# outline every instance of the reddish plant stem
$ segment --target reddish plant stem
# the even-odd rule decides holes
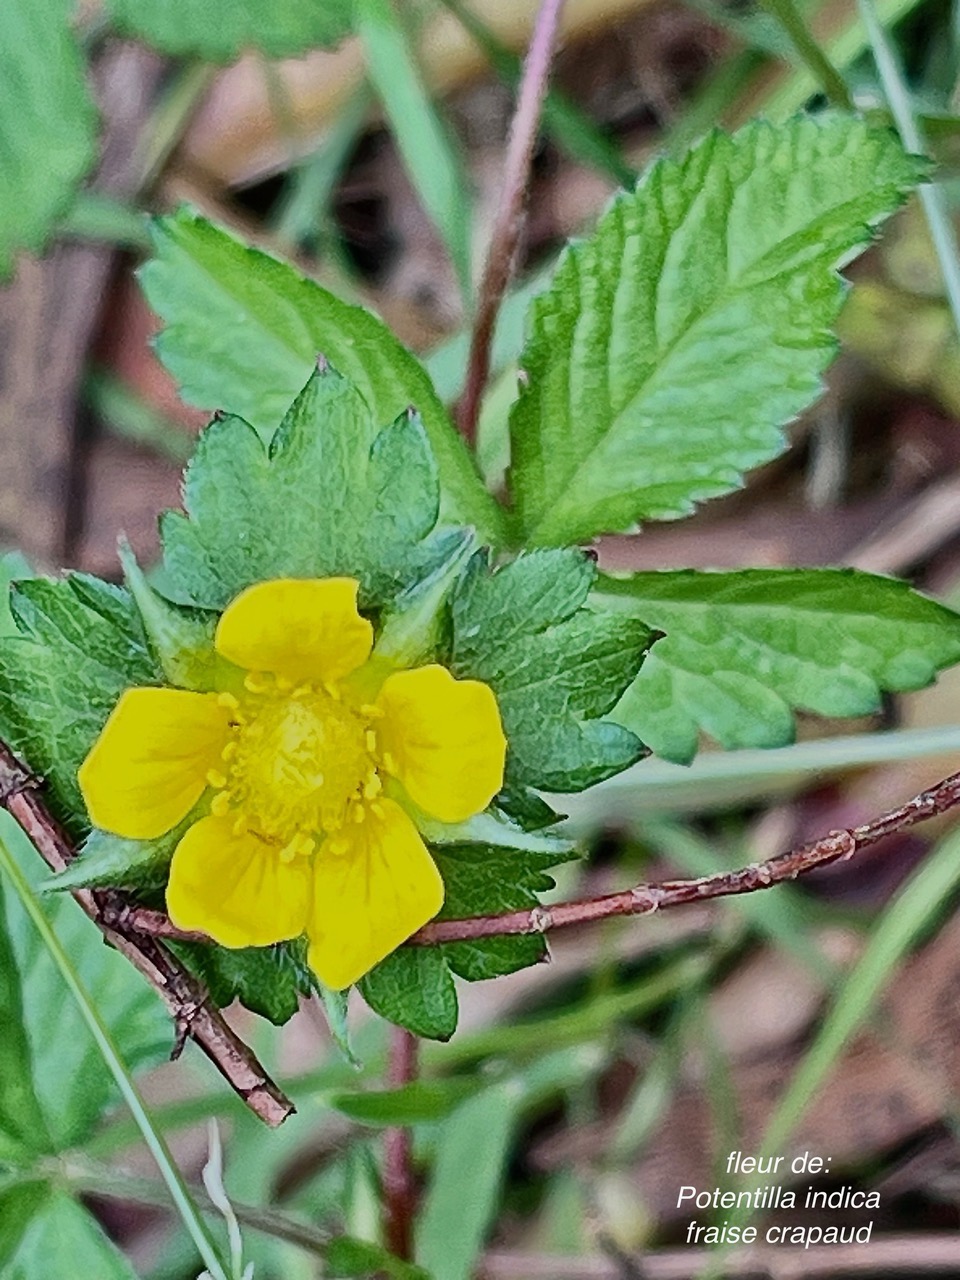
[[[498,312],[513,269],[522,226],[529,171],[564,0],[542,0],[537,16],[521,79],[516,110],[512,121],[504,170],[503,186],[480,287],[477,312],[473,328],[464,389],[457,411],[458,428],[469,445],[475,444],[482,397],[489,375],[491,345]]]
[[[409,1127],[388,1127],[384,1133],[383,1191],[385,1242],[391,1253],[405,1261],[412,1261],[414,1248],[413,1231],[416,1208],[416,1186],[412,1160],[412,1135]],[[399,1088],[416,1079],[418,1070],[418,1041],[415,1035],[402,1027],[392,1027],[391,1032],[387,1078],[388,1087]]]
[[[123,915],[122,901],[114,891],[75,890],[73,897],[103,933],[105,941],[122,954],[157,991],[175,1021],[176,1033],[173,1056],[178,1055],[187,1037],[194,1039],[249,1108],[270,1126],[275,1127],[295,1111],[293,1105],[266,1073],[251,1050],[226,1023],[217,1009],[209,1004],[205,990],[157,938],[118,922]],[[47,865],[54,871],[62,871],[75,857],[73,848],[45,807],[37,791],[37,781],[0,742],[0,805],[16,820]]]
[[[660,909],[766,889],[836,861],[845,860],[887,836],[960,805],[960,772],[934,785],[902,805],[858,827],[833,831],[815,841],[779,854],[762,863],[694,879],[644,883],[618,893],[555,905],[492,915],[437,921],[426,925],[408,940],[408,945],[430,945],[499,936],[545,933],[551,930],[594,922],[615,916],[644,915]],[[162,913],[124,907],[120,920],[129,931],[155,936],[204,941],[203,935],[180,933]]]

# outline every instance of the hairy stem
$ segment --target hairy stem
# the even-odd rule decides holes
[[[478,306],[472,333],[464,391],[457,410],[458,427],[469,444],[475,444],[482,397],[489,377],[491,345],[498,312],[512,272],[521,231],[528,178],[564,0],[542,0],[537,16],[521,79],[518,100],[510,131],[502,191],[480,287]]]
[[[412,1160],[412,1135],[409,1127],[386,1128],[384,1135],[383,1193],[385,1244],[395,1256],[407,1261],[413,1261],[414,1244],[413,1233],[416,1208],[416,1188]],[[387,1078],[388,1087],[399,1088],[416,1079],[418,1070],[418,1038],[403,1027],[392,1027]]]
[[[615,916],[645,915],[663,909],[766,889],[833,862],[848,859],[887,836],[960,805],[960,772],[939,782],[902,805],[860,826],[831,832],[817,840],[779,854],[763,862],[699,878],[640,884],[622,892],[544,907],[428,923],[408,940],[407,945],[432,945],[490,937],[534,934],[599,921]],[[125,929],[152,936],[204,940],[203,935],[181,934],[162,913],[127,907],[121,918]]]

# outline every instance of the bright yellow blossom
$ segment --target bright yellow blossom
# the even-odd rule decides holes
[[[391,672],[373,654],[373,627],[357,610],[357,582],[349,578],[270,581],[248,588],[229,605],[218,623],[214,642],[220,656],[240,669],[230,689],[205,693],[166,688],[133,688],[123,694],[78,774],[92,823],[124,837],[149,840],[173,829],[202,801],[205,813],[190,826],[175,848],[167,891],[168,912],[177,927],[202,931],[226,947],[262,946],[307,933],[310,965],[326,985],[340,990],[359,978],[437,913],[443,901],[443,883],[409,810],[452,824],[484,810],[503,783],[505,742],[495,697],[486,683],[455,678],[439,664]]]

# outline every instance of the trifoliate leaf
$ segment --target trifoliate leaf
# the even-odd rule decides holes
[[[433,565],[434,556],[450,551],[444,534],[437,544],[425,540],[436,522],[438,506],[437,473],[418,416],[405,413],[395,422],[381,429],[357,389],[331,368],[316,371],[281,423],[268,448],[248,424],[233,417],[214,421],[201,436],[195,457],[186,473],[184,499],[188,517],[170,511],[161,521],[167,579],[195,605],[219,609],[252,583],[279,577],[324,577],[343,573],[361,580],[361,604],[372,607],[390,601]]]
[[[372,1009],[388,1020],[426,1038],[448,1040],[456,1029],[458,1014],[457,995],[447,963],[440,948],[412,946],[404,946],[395,951],[361,979],[357,986]]]
[[[21,580],[12,586],[11,605],[20,635],[0,639],[0,736],[30,768],[46,778],[47,796],[56,815],[75,834],[85,829],[84,808],[76,780],[77,771],[122,691],[129,686],[160,683],[160,674],[150,656],[137,612],[127,592],[84,575],[74,574],[58,581],[39,578]]]
[[[696,503],[738,487],[743,473],[778,454],[785,447],[782,427],[815,399],[837,344],[831,334],[845,292],[837,271],[868,244],[876,225],[902,203],[923,172],[921,162],[905,154],[894,135],[849,116],[827,114],[776,125],[755,121],[732,136],[715,131],[682,158],[657,160],[633,192],[618,196],[589,238],[570,245],[549,287],[532,304],[531,335],[520,362],[526,375],[511,417],[513,493],[526,543],[561,546],[648,520],[685,516]]]
[[[700,729],[728,748],[781,746],[793,740],[795,708],[827,716],[858,716],[878,710],[882,691],[905,691],[929,685],[937,671],[960,660],[960,615],[911,590],[906,583],[847,569],[759,569],[725,573],[688,571],[640,573],[624,579],[599,578],[596,602],[617,611],[624,610],[665,631],[613,715],[640,735],[659,755],[685,764],[695,755]]]
[[[0,280],[9,273],[15,253],[22,249],[33,251],[41,249],[58,217],[66,210],[78,183],[92,163],[95,154],[96,114],[86,81],[84,60],[69,25],[74,7],[70,0],[10,0],[0,5],[0,152],[6,196],[0,203]]]
[[[352,0],[272,0],[268,6],[261,0],[221,0],[212,4],[188,0],[108,0],[108,6],[118,28],[168,54],[191,56],[214,62],[230,61],[246,50],[254,49],[276,58],[296,55],[313,48],[333,46],[350,31]]]
[[[313,982],[305,961],[305,946],[301,940],[267,947],[231,949],[212,944],[177,943],[173,946],[178,955],[203,983],[217,1007],[224,1008],[236,1001],[278,1026],[285,1024],[298,1010],[301,997],[312,993]]]
[[[545,870],[571,857],[470,846],[458,846],[433,851],[444,881],[446,898],[438,919],[452,919],[517,910],[538,905],[540,893],[553,888],[555,883]],[[546,955],[546,942],[540,934],[485,939],[443,945],[444,955],[452,971],[471,982],[508,974],[543,960]]]
[[[492,571],[480,557],[476,557],[453,599],[452,668],[457,676],[483,679],[496,693],[508,743],[506,782],[509,787],[530,786],[556,792],[581,790],[624,769],[643,755],[642,743],[622,726],[597,718],[608,714],[638,670],[653,634],[644,625],[623,626],[628,617],[581,608],[595,576],[594,562],[577,550],[536,551]]]
[[[156,224],[156,257],[142,269],[141,280],[149,302],[166,324],[157,341],[158,354],[180,384],[184,399],[203,408],[226,411],[246,419],[266,440],[303,386],[320,354],[357,385],[379,426],[392,421],[411,404],[419,411],[437,463],[441,488],[441,518],[445,523],[473,525],[484,540],[502,541],[503,513],[482,484],[471,455],[453,426],[424,368],[379,319],[363,308],[345,303],[286,264],[246,246],[188,209]]]

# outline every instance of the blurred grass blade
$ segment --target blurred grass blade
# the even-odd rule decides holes
[[[899,59],[879,17],[873,0],[858,0],[858,8],[864,24],[885,95],[905,149],[918,154],[926,154],[926,145]],[[935,184],[919,188],[918,195],[927,220],[942,276],[956,331],[960,336],[960,262],[956,235],[943,189]]]
[[[766,1153],[778,1151],[789,1138],[846,1046],[870,1016],[877,1001],[903,958],[931,929],[960,885],[960,830],[945,838],[885,908],[869,937],[865,950],[840,988],[812,1044],[800,1064],[767,1127],[761,1148]]]
[[[436,1280],[469,1280],[496,1212],[510,1148],[510,1141],[523,1089],[517,1082],[504,1082],[465,1102],[445,1123],[440,1132],[431,1180],[424,1203],[417,1233],[417,1261]]]
[[[150,404],[117,377],[102,368],[93,368],[84,381],[84,396],[90,408],[114,434],[135,444],[149,448],[177,463],[185,464],[194,452],[195,438]]]
[[[619,148],[581,109],[559,92],[548,89],[542,112],[542,127],[569,156],[591,166],[622,186],[632,186],[637,173],[624,159]],[[504,45],[479,17],[462,0],[440,0],[482,49],[491,66],[501,80],[512,88],[519,84],[522,66],[521,58]]]
[[[56,227],[59,236],[104,243],[141,252],[149,251],[152,243],[145,215],[134,207],[110,196],[94,191],[81,191]]]
[[[400,153],[426,210],[441,235],[457,274],[468,311],[471,296],[471,241],[468,184],[456,143],[429,96],[405,29],[391,0],[356,0],[356,24],[363,43],[370,78],[384,106]]]
[[[798,55],[806,65],[828,99],[837,107],[850,111],[855,109],[849,89],[842,76],[812,35],[794,0],[760,0],[762,7],[779,22],[789,37]]]
[[[791,793],[814,777],[852,768],[960,752],[960,727],[953,726],[841,736],[810,741],[783,748],[704,752],[688,766],[651,759],[644,760],[623,773],[581,795],[564,796],[557,806],[570,816],[563,833],[577,840],[607,824],[629,824],[652,814],[703,812],[731,807],[743,801]]]
[[[163,1137],[153,1125],[133,1080],[119,1054],[110,1031],[81,981],[71,960],[51,927],[35,893],[7,842],[8,837],[22,839],[13,820],[4,816],[0,838],[0,871],[7,876],[48,953],[72,995],[106,1065],[135,1120],[145,1143],[156,1163],[182,1221],[213,1280],[230,1280],[229,1274],[171,1155]]]
[[[316,153],[298,165],[291,175],[273,219],[277,241],[285,253],[306,247],[321,253],[335,238],[332,211],[336,187],[362,134],[369,110],[372,96],[365,82],[355,91],[334,120],[328,135]]]

